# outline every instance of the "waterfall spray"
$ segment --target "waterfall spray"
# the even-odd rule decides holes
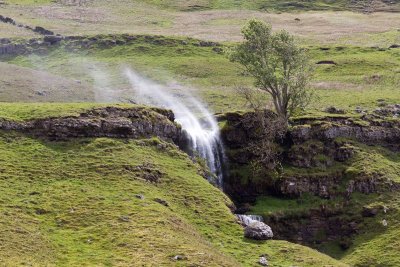
[[[128,78],[131,85],[135,91],[137,101],[144,104],[154,105],[170,109],[174,112],[176,121],[181,124],[183,130],[185,130],[189,137],[192,150],[197,152],[199,156],[205,160],[210,170],[217,178],[217,185],[222,188],[223,182],[223,167],[224,153],[218,125],[214,117],[203,104],[190,95],[186,94],[184,98],[178,98],[169,92],[169,88],[156,83],[141,76],[131,69],[126,69],[125,74]],[[179,87],[183,90],[182,86],[174,85]]]

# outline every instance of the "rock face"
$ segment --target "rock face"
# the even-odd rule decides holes
[[[305,193],[309,193],[324,198],[330,198],[340,194],[347,197],[353,192],[370,193],[399,189],[400,185],[386,179],[380,175],[360,173],[353,177],[348,177],[344,168],[339,167],[355,156],[357,150],[355,146],[342,138],[351,139],[364,144],[381,145],[400,152],[400,122],[393,120],[384,120],[375,112],[357,119],[343,116],[327,117],[323,119],[298,119],[293,122],[286,137],[282,139],[276,139],[276,149],[282,151],[280,160],[283,164],[298,168],[318,168],[323,171],[313,172],[285,172],[277,177],[271,177],[268,171],[256,178],[250,168],[251,163],[256,157],[247,148],[250,141],[258,140],[257,131],[257,124],[254,120],[251,113],[229,113],[220,118],[227,121],[221,133],[227,148],[227,155],[230,163],[231,171],[225,179],[225,192],[239,202],[253,202],[258,195],[265,194],[271,194],[288,197],[298,197]],[[392,115],[397,111],[397,105],[389,105],[379,113]]]
[[[262,222],[256,221],[254,221],[247,225],[244,231],[244,236],[247,238],[258,240],[265,240],[270,239],[273,237],[273,233],[271,228],[269,226]]]
[[[330,127],[320,127],[298,126],[291,131],[291,135],[292,139],[295,143],[299,143],[304,142],[308,140],[314,139],[323,140],[331,140],[340,137],[345,138],[349,138],[357,140],[364,143],[398,143],[400,140],[400,129],[398,128],[381,126],[369,126],[347,125],[333,125]]]
[[[352,218],[343,216],[341,208],[331,209],[322,206],[319,208],[312,209],[296,215],[286,214],[275,214],[267,218],[266,219],[266,223],[274,228],[274,238],[286,240],[297,243],[308,245],[317,244],[331,240],[337,240],[340,242],[344,242],[346,238],[357,232],[358,226],[361,222],[362,219],[358,217]]]
[[[93,110],[83,113],[78,116],[69,116],[65,117],[37,119],[24,122],[19,122],[2,119],[0,122],[0,129],[18,131],[40,137],[44,137],[52,139],[61,139],[85,137],[102,137],[125,138],[146,138],[156,136],[162,139],[173,142],[178,145],[186,139],[181,130],[180,126],[174,122],[174,116],[172,111],[155,108],[136,107],[132,108],[126,108],[108,107]]]
[[[252,161],[256,155],[246,149],[250,141],[257,140],[257,123],[252,120],[251,113],[229,113],[220,119],[225,121],[222,136],[225,142],[231,170],[225,180],[224,189],[246,213],[253,211],[248,203],[253,203],[261,195],[272,195],[279,198],[293,198],[300,206],[307,198],[301,197],[312,195],[329,200],[320,201],[327,204],[314,204],[310,207],[300,211],[280,211],[263,217],[264,222],[273,229],[274,239],[282,239],[316,248],[325,243],[335,241],[343,249],[348,249],[352,244],[352,236],[363,230],[365,217],[375,217],[380,210],[375,207],[366,207],[362,210],[350,211],[349,206],[356,197],[353,192],[368,194],[400,190],[400,184],[387,177],[384,170],[364,167],[364,161],[367,165],[369,148],[365,145],[372,145],[371,150],[374,156],[385,156],[400,152],[400,120],[395,119],[400,113],[400,105],[386,105],[369,113],[363,111],[359,118],[349,117],[332,107],[325,111],[341,115],[327,115],[323,118],[300,118],[292,121],[287,135],[282,139],[275,139],[276,148],[279,152],[279,159],[285,168],[279,175],[270,175],[274,170],[265,168],[259,173],[252,171]],[[253,221],[246,229],[245,236],[256,239],[269,238],[262,234],[261,223]]]

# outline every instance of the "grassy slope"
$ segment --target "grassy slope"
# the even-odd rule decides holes
[[[266,216],[273,214],[284,214],[291,215],[306,214],[310,208],[318,209],[321,205],[335,209],[342,206],[343,216],[344,219],[359,218],[362,211],[362,206],[378,207],[379,212],[377,216],[372,218],[363,218],[363,223],[358,225],[359,229],[357,233],[352,239],[352,246],[347,250],[342,250],[336,241],[331,241],[326,244],[321,245],[315,244],[318,249],[352,266],[398,266],[400,262],[398,255],[400,243],[398,237],[400,233],[399,229],[400,213],[400,200],[397,193],[388,193],[380,195],[374,194],[369,195],[355,194],[354,193],[349,203],[340,198],[332,200],[326,200],[307,195],[297,200],[275,198],[273,197],[260,197],[251,211],[252,214],[262,214]],[[381,222],[385,219],[388,223],[388,227],[384,227]],[[388,210],[386,214],[382,211],[384,205]]]
[[[159,0],[140,0],[139,2],[143,2],[163,8],[189,11],[207,9],[227,9],[238,8],[262,10],[275,11],[291,11],[326,10],[353,10],[362,11],[366,8],[378,8],[380,11],[385,10],[390,11],[399,9],[398,4],[394,1],[390,4],[384,4],[383,1],[377,1],[372,4],[368,0],[357,1],[355,4],[353,1],[345,0],[336,1],[322,0],[313,0],[309,1],[295,0],[290,1],[268,0],[253,0],[249,1],[239,0],[191,0],[187,1],[183,0],[169,0],[165,1]],[[29,5],[45,4],[49,4],[53,1],[45,0],[5,0],[6,3]],[[81,1],[83,5],[91,3],[88,1]],[[58,1],[62,3],[64,1]]]
[[[335,209],[342,206],[343,217],[348,219],[361,214],[363,206],[379,207],[379,214],[373,218],[364,218],[364,222],[359,226],[359,230],[353,241],[353,245],[346,251],[341,250],[335,241],[321,246],[317,245],[318,249],[353,266],[398,266],[400,260],[398,256],[400,243],[397,238],[400,233],[399,227],[400,217],[400,200],[397,192],[381,194],[372,194],[368,195],[356,193],[352,195],[349,203],[342,196],[328,200],[306,194],[299,199],[282,199],[269,196],[259,197],[255,205],[251,210],[250,214],[259,214],[265,216],[269,216],[273,214],[306,214],[309,209],[318,208],[322,205]],[[349,162],[330,168],[293,168],[284,170],[295,173],[306,173],[310,175],[324,175],[341,168],[346,174],[343,184],[347,183],[346,178],[357,179],[364,179],[373,175],[377,175],[396,182],[400,181],[399,171],[400,165],[399,154],[377,146],[367,146],[352,141],[352,145],[356,150],[356,154]],[[383,227],[381,222],[385,218],[388,222],[388,228]],[[386,215],[383,211],[383,205],[389,209]],[[339,190],[343,191],[344,186]]]
[[[285,266],[296,263],[311,266],[339,266],[339,263],[311,249],[281,241],[254,242],[244,239],[242,230],[226,205],[230,202],[222,193],[197,174],[198,166],[190,161],[188,157],[173,146],[163,150],[157,148],[158,140],[123,140],[102,138],[90,139],[77,139],[66,142],[51,142],[32,138],[14,133],[0,132],[1,163],[0,180],[0,214],[0,241],[0,263],[6,265],[22,265],[28,263],[34,266],[52,265],[63,266],[100,266],[153,265],[174,265],[173,255],[184,255],[188,259],[176,264],[183,266],[194,264],[201,266],[224,266],[255,265],[259,255],[267,253],[273,266]],[[163,173],[159,183],[153,184],[145,181],[134,168],[143,164],[148,164]],[[20,110],[26,104],[15,104],[15,109],[2,105],[2,117],[13,117],[26,118],[23,112],[13,114],[15,110]],[[32,110],[42,109],[38,116],[46,115],[48,105],[35,105]],[[168,208],[156,202],[153,198],[162,198],[170,204]],[[136,194],[144,194],[145,200],[137,199]],[[72,105],[64,109],[69,115],[72,111]],[[77,104],[77,111],[88,107]]]
[[[369,7],[381,7],[381,10],[396,10],[399,6],[395,3],[391,5],[386,5],[378,1],[373,6],[367,1],[358,1],[355,3],[351,1],[345,0],[336,1],[322,0],[301,1],[301,0],[286,1],[272,0],[254,0],[250,1],[236,0],[190,0],[192,1],[172,0],[165,1],[157,0],[143,0],[146,2],[165,8],[174,8],[180,10],[218,9],[227,9],[238,8],[262,10],[275,11],[292,11],[296,12],[300,11],[319,10],[357,10],[359,11]]]
[[[80,80],[84,84],[94,84],[93,73],[97,73],[106,78],[95,84],[99,89],[108,88],[116,95],[117,100],[126,99],[132,99],[132,93],[126,79],[122,74],[123,66],[131,66],[143,74],[162,82],[167,83],[176,80],[190,87],[195,87],[194,92],[200,95],[216,112],[243,109],[243,100],[237,97],[234,89],[236,85],[252,86],[252,79],[242,74],[239,66],[228,61],[225,55],[213,51],[211,47],[196,47],[197,40],[186,40],[189,44],[184,46],[181,39],[159,37],[160,40],[165,40],[167,44],[155,44],[141,39],[130,45],[124,45],[106,49],[94,48],[84,52],[68,53],[61,49],[55,50],[46,55],[40,56],[34,55],[5,59],[10,63],[30,68],[38,69],[62,76],[71,81]],[[312,85],[317,91],[318,101],[315,101],[311,109],[314,113],[330,105],[334,105],[345,109],[352,110],[357,106],[363,106],[369,108],[376,108],[377,100],[383,98],[389,103],[400,102],[400,96],[396,93],[400,82],[400,49],[389,49],[382,51],[372,48],[322,46],[328,50],[321,50],[320,47],[310,46],[310,53],[314,62],[321,60],[334,60],[338,65],[318,65]],[[53,93],[44,96],[31,94],[29,101],[60,101],[59,92],[63,92],[55,82]],[[71,98],[87,98],[94,99],[94,94],[89,87],[88,91],[74,91],[73,97],[63,98],[63,102]],[[18,81],[14,85],[21,90],[25,86],[22,79],[8,75],[6,79]],[[11,95],[15,88],[11,86],[5,86],[4,96]],[[14,100],[27,100],[26,96]],[[6,101],[10,98],[4,97],[0,100]],[[53,76],[48,75],[50,82]]]
[[[397,30],[400,13],[392,12],[379,12],[371,14],[356,13],[347,11],[331,11],[338,9],[329,7],[324,11],[319,11],[275,13],[255,10],[258,2],[269,5],[284,5],[289,2],[275,1],[212,1],[203,0],[195,1],[135,1],[125,0],[113,2],[105,0],[87,1],[84,5],[62,4],[68,1],[49,2],[44,1],[36,2],[27,0],[22,3],[18,1],[6,1],[9,5],[2,5],[2,14],[12,17],[18,22],[33,26],[42,26],[64,35],[74,35],[110,33],[155,34],[186,36],[209,40],[226,41],[241,41],[240,29],[247,19],[255,17],[272,23],[274,29],[285,29],[311,44],[319,43],[340,44],[346,43],[367,46],[378,45],[387,46],[395,42],[400,42]],[[8,26],[7,30],[0,27],[0,37],[20,36],[25,37],[33,36],[33,32],[27,31],[17,34],[20,28]],[[206,10],[194,11],[181,11],[196,3],[202,6],[210,6]],[[164,9],[165,3],[175,8]],[[337,5],[338,1],[330,1],[332,6]],[[297,8],[297,10],[305,11],[310,8]],[[286,10],[294,10],[290,6]],[[236,8],[232,3],[237,3]]]

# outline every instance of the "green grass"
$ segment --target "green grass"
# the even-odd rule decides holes
[[[0,180],[0,214],[0,239],[2,243],[0,250],[0,263],[6,265],[22,265],[26,263],[35,266],[51,265],[64,266],[100,265],[105,266],[148,265],[176,265],[171,257],[179,254],[188,257],[181,265],[197,264],[201,266],[255,266],[259,255],[267,253],[273,266],[284,266],[299,263],[309,266],[340,266],[339,262],[308,248],[282,241],[256,242],[244,239],[242,230],[227,206],[230,200],[198,174],[198,166],[173,146],[161,151],[150,140],[123,140],[103,138],[89,139],[76,139],[66,142],[52,142],[30,138],[19,134],[0,132],[1,163]],[[147,163],[162,174],[158,184],[147,183],[134,168]],[[168,208],[156,202],[153,198],[161,198],[169,203]],[[135,194],[141,194],[146,198],[139,200]]]
[[[350,10],[361,10],[369,5],[369,1],[359,1],[356,3],[346,0],[335,1],[323,0],[317,0],[305,1],[297,0],[287,1],[267,0],[269,1],[261,0],[253,0],[249,1],[237,0],[207,0],[175,1],[169,0],[165,1],[155,0],[145,0],[143,1],[162,8],[182,10],[185,11],[204,10],[211,9],[249,9],[273,11],[285,11],[294,12],[316,10],[331,10],[335,11]],[[392,5],[394,9],[399,7],[396,5]]]
[[[12,120],[19,121],[34,119],[51,117],[68,116],[74,116],[78,115],[83,112],[97,107],[108,106],[105,104],[83,103],[75,103],[71,104],[67,103],[0,103],[0,117],[3,118]]]
[[[55,2],[52,0],[5,0],[5,3],[10,4],[27,5],[38,5],[49,4]]]
[[[287,199],[279,198],[271,196],[262,196],[258,197],[255,204],[251,209],[250,214],[254,214],[261,215],[266,217],[272,214],[279,213],[292,213],[308,211],[311,208],[317,208],[321,204],[328,204],[329,200],[319,198],[308,194],[304,194],[300,199]]]
[[[398,242],[400,214],[400,201],[397,191],[370,194],[352,193],[349,201],[343,198],[349,179],[357,180],[382,178],[392,182],[400,183],[400,163],[399,154],[381,146],[368,146],[355,141],[338,139],[339,142],[345,142],[355,150],[354,157],[343,163],[337,163],[333,166],[326,168],[321,167],[303,168],[284,167],[284,176],[296,177],[296,175],[309,177],[314,176],[323,178],[332,173],[343,170],[343,178],[336,189],[339,194],[330,199],[322,199],[307,193],[296,199],[288,199],[269,196],[260,196],[248,213],[261,215],[266,218],[273,215],[282,216],[307,216],[310,209],[319,209],[322,205],[327,209],[340,210],[339,216],[345,221],[358,221],[358,232],[351,238],[352,244],[348,250],[341,249],[337,240],[330,241],[326,243],[313,245],[318,250],[353,266],[398,266],[399,262],[398,253],[399,242]],[[379,212],[376,217],[360,219],[362,208],[366,206],[378,208]],[[388,220],[388,227],[382,226],[382,219]],[[384,206],[388,209],[387,213],[382,212]]]
[[[339,247],[338,241],[331,241],[321,244],[313,244],[319,250],[332,256],[339,260],[349,264],[351,266],[398,266],[400,261],[398,257],[399,239],[400,200],[397,193],[388,193],[382,194],[372,194],[368,195],[357,193],[352,194],[351,201],[345,201],[341,198],[336,198],[331,200],[321,199],[309,195],[305,195],[298,199],[285,199],[268,196],[260,196],[249,212],[251,214],[257,214],[267,217],[272,215],[285,216],[293,216],[305,214],[311,209],[319,209],[320,205],[324,205],[326,209],[341,210],[338,216],[343,218],[344,221],[349,220],[358,221],[358,229],[357,234],[351,237],[352,244],[348,250],[344,250]],[[378,213],[375,217],[365,218],[360,222],[360,216],[363,206],[374,207],[378,208]],[[385,219],[388,223],[388,227],[384,227],[381,222]],[[388,213],[384,213],[383,207],[386,207]]]
[[[363,179],[363,177],[370,177],[374,176],[383,177],[389,180],[394,181],[398,183],[400,182],[400,154],[378,146],[369,146],[356,143],[356,152],[355,157],[351,159],[349,163],[350,165],[346,170],[346,176],[350,177],[354,179]]]
[[[113,89],[121,99],[134,99],[126,79],[122,73],[123,66],[129,66],[137,70],[144,75],[163,83],[179,82],[204,99],[215,112],[224,112],[232,110],[245,108],[244,101],[236,94],[235,85],[252,86],[253,81],[251,77],[243,75],[239,65],[229,62],[225,55],[213,51],[212,47],[200,47],[196,45],[199,41],[191,39],[156,37],[162,44],[140,37],[135,43],[108,48],[94,47],[86,51],[82,50],[73,54],[60,49],[56,49],[43,56],[31,55],[5,59],[7,62],[25,67],[36,68],[72,79],[77,79],[89,84],[94,82],[91,72],[96,71],[106,77],[107,86]],[[323,51],[318,47],[309,47],[311,57],[314,62],[322,60],[334,60],[338,65],[317,65],[312,85],[316,92],[316,98],[308,111],[317,116],[326,107],[332,105],[351,111],[357,106],[372,109],[377,106],[377,100],[384,98],[387,103],[400,103],[400,97],[397,91],[400,84],[400,49],[380,50],[370,48],[325,46],[330,50]],[[42,101],[46,101],[46,97],[41,97]]]

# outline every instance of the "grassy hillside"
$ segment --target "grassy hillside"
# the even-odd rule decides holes
[[[0,96],[2,101],[27,101],[32,102],[57,101],[104,101],[101,97],[96,100],[96,92],[103,90],[112,92],[115,101],[124,101],[133,100],[133,92],[122,72],[125,66],[129,66],[146,76],[165,84],[173,84],[177,82],[187,86],[186,90],[200,96],[218,113],[243,108],[243,100],[238,97],[235,90],[236,85],[253,86],[252,78],[244,75],[239,65],[230,62],[221,50],[229,48],[230,43],[219,47],[203,47],[198,45],[200,41],[194,39],[142,36],[132,43],[107,48],[94,46],[90,48],[69,52],[62,47],[41,55],[23,55],[12,58],[2,58],[10,64],[0,64],[0,68],[4,70],[0,84],[3,90]],[[311,86],[315,89],[318,100],[314,102],[310,109],[311,113],[319,112],[332,104],[352,112],[357,105],[367,108],[376,108],[378,99],[384,99],[388,103],[400,103],[400,96],[396,93],[400,82],[400,49],[388,49],[334,46],[307,46],[314,62],[325,60],[335,61],[335,65],[315,65],[315,74]],[[25,76],[20,74],[30,73],[31,86],[27,85]],[[118,36],[114,37],[104,36],[100,38],[113,38],[118,40]]]
[[[118,33],[143,34],[158,34],[178,36],[186,36],[208,40],[227,41],[241,41],[240,27],[249,19],[255,17],[270,22],[276,30],[281,29],[286,29],[308,43],[349,44],[365,46],[382,45],[390,45],[395,41],[399,42],[397,31],[400,12],[379,12],[368,14],[359,12],[339,11],[334,10],[353,10],[345,4],[355,2],[363,8],[366,1],[253,1],[219,0],[163,1],[153,0],[135,1],[127,0],[110,2],[105,0],[77,1],[62,0],[58,1],[36,1],[32,0],[18,1],[6,0],[2,8],[1,14],[12,18],[21,23],[34,27],[41,26],[63,35],[84,35]],[[0,38],[19,37],[29,38],[35,36],[33,32],[9,25],[0,25]],[[398,7],[398,3],[388,7],[387,11],[392,11]],[[78,2],[85,3],[78,6]]]
[[[358,194],[354,194],[349,202],[339,198],[328,200],[322,199],[309,195],[305,195],[299,199],[286,199],[271,197],[260,197],[257,201],[256,205],[252,208],[251,213],[267,216],[290,216],[294,217],[299,216],[299,224],[307,224],[305,219],[309,213],[310,209],[318,209],[323,204],[327,209],[336,210],[340,207],[339,218],[344,221],[358,221],[362,218],[362,222],[358,226],[357,234],[351,237],[347,237],[347,240],[351,240],[351,245],[349,249],[345,250],[341,249],[339,241],[337,240],[321,244],[319,240],[325,236],[322,230],[315,238],[317,242],[313,245],[319,250],[330,255],[339,260],[352,266],[398,266],[400,263],[398,256],[400,244],[398,238],[400,233],[399,229],[400,213],[399,207],[400,203],[399,198],[397,193],[387,193],[383,194],[374,194],[368,195]],[[360,216],[364,207],[376,207],[379,211],[377,216],[370,218],[363,218]],[[383,220],[387,220],[388,226],[386,227],[382,225]],[[384,206],[387,210],[387,214],[383,212]]]
[[[200,0],[182,1],[170,0],[166,1],[154,0],[143,0],[145,2],[165,8],[174,8],[180,10],[189,11],[205,9],[233,9],[237,8],[244,9],[251,9],[273,11],[291,11],[296,12],[314,10],[342,10],[369,11],[398,10],[398,4],[395,2],[391,2],[377,1],[373,2],[364,0],[360,1],[354,1],[342,0],[338,1],[320,0],[303,1],[301,0],[283,1],[275,0],[257,0],[247,1],[241,0],[237,1],[233,0]]]
[[[344,236],[341,240],[327,239],[325,231],[329,231],[323,227],[314,237],[315,243],[311,246],[351,266],[398,266],[400,262],[398,257],[400,241],[396,238],[400,235],[399,227],[400,217],[400,199],[397,191],[393,192],[382,192],[369,194],[354,193],[348,198],[344,197],[345,194],[338,194],[328,199],[321,198],[307,193],[296,199],[288,199],[269,196],[260,196],[249,212],[251,214],[259,214],[267,218],[273,216],[279,217],[286,216],[290,222],[294,218],[298,218],[297,223],[305,228],[311,217],[312,211],[323,209],[328,212],[327,221],[337,218],[342,223],[346,225],[352,222],[356,222],[357,228],[356,233],[351,236]],[[283,170],[284,176],[301,175],[325,178],[339,171],[345,174],[343,179],[338,182],[337,187],[338,192],[344,192],[349,179],[361,180],[370,179],[367,177],[382,177],[390,181],[399,182],[399,153],[377,146],[367,146],[356,142],[350,141],[356,152],[354,156],[349,162],[337,164],[331,167],[290,168],[286,166]],[[376,216],[362,216],[364,208],[373,208],[377,210]],[[341,243],[344,239],[349,245],[349,249],[341,249]],[[383,220],[387,221],[387,227],[382,225]]]
[[[337,10],[370,11],[398,11],[399,7],[397,1],[373,1],[373,2],[366,0],[356,1],[342,0],[338,1],[320,0],[313,0],[309,1],[299,0],[286,1],[272,0],[253,0],[249,1],[239,0],[191,0],[187,1],[181,0],[169,0],[165,1],[157,0],[140,0],[130,2],[143,2],[166,9],[189,11],[193,11],[205,9],[250,9],[274,11],[292,11],[296,12],[314,10]],[[54,2],[59,4],[84,6],[102,1],[91,1],[87,0],[79,1],[57,0],[58,1],[42,0],[25,0],[21,1],[11,0],[4,1],[7,3],[23,5],[37,5],[50,4]]]
[[[1,170],[0,174],[1,230],[0,263],[7,266],[29,264],[33,266],[86,266],[167,265],[188,266],[192,264],[199,266],[255,266],[260,255],[267,254],[273,267],[303,264],[307,266],[340,266],[340,263],[311,249],[283,241],[254,242],[243,238],[243,229],[235,222],[235,218],[228,207],[230,200],[198,174],[199,167],[173,145],[157,146],[161,141],[157,139],[141,140],[124,140],[103,138],[87,139],[77,139],[61,142],[52,142],[10,132],[0,132],[0,153]],[[160,178],[157,183],[146,182],[145,169]],[[2,117],[12,117],[13,109],[6,107],[2,109]],[[43,110],[39,114],[44,114],[49,105],[35,105],[30,110]],[[185,259],[177,262],[172,258],[181,254]],[[77,111],[88,106],[76,105]],[[71,104],[65,110],[72,112]],[[157,198],[166,202],[161,205]]]

